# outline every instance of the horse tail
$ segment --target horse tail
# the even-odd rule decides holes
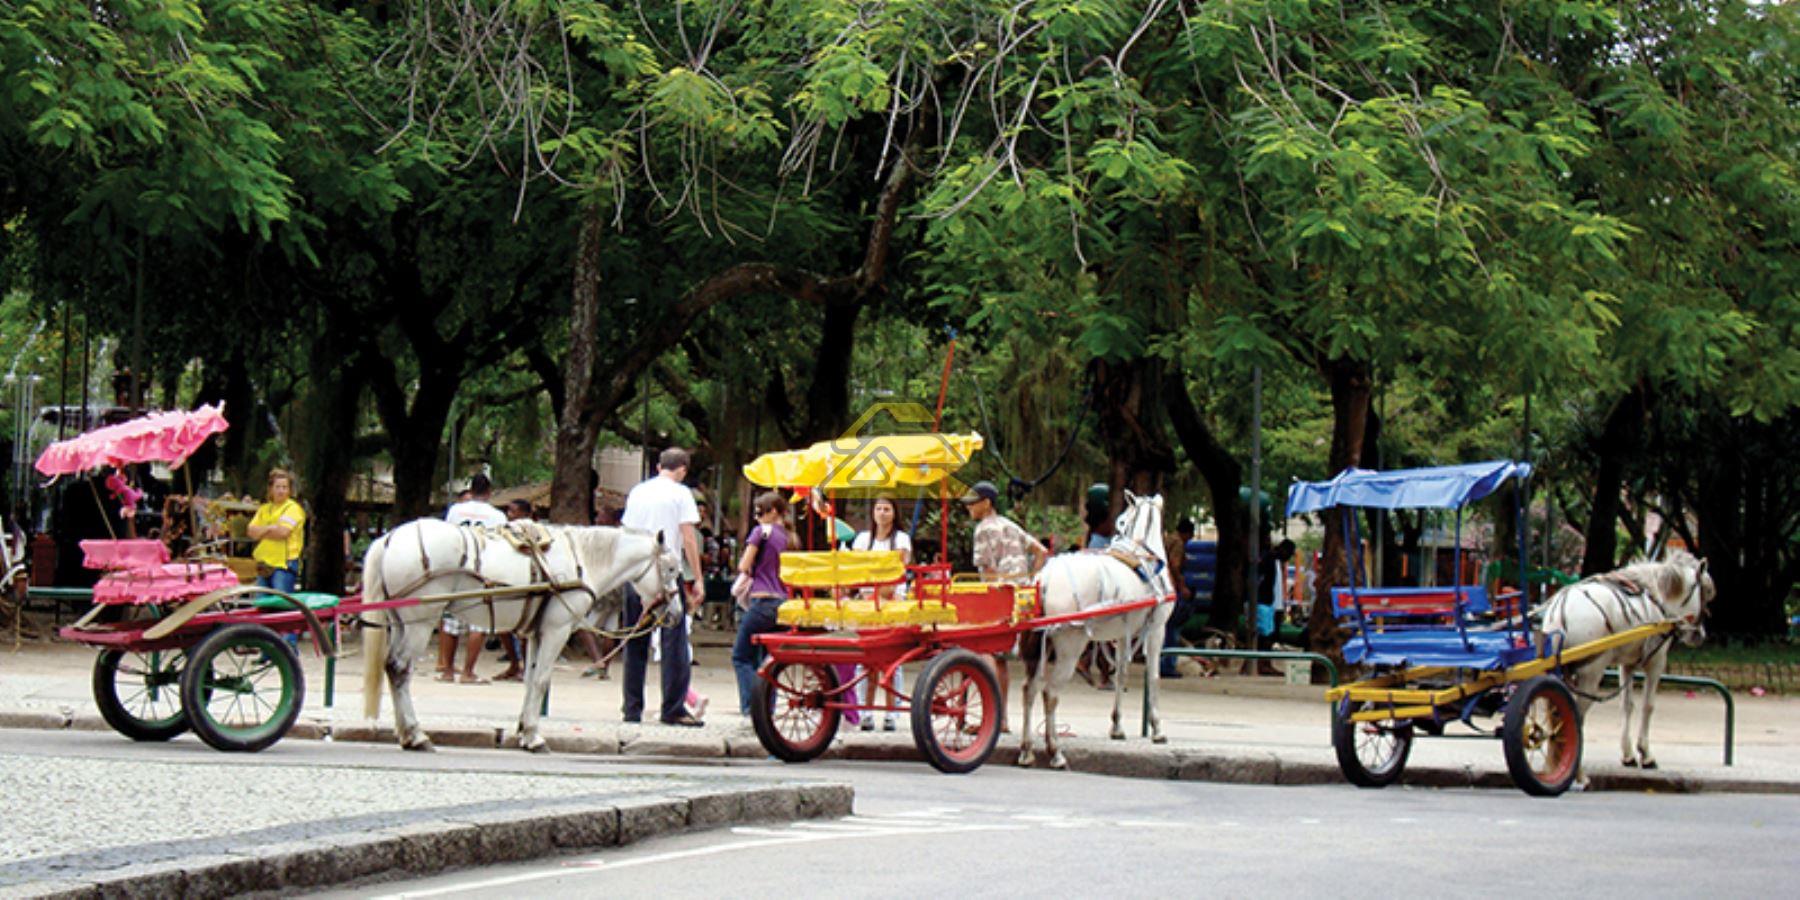
[[[363,638],[364,671],[363,676],[364,718],[372,720],[379,718],[388,651],[388,628],[384,622],[365,619]],[[382,572],[387,538],[371,544],[365,557],[363,571],[362,595],[364,602],[379,602],[387,599],[385,580]]]

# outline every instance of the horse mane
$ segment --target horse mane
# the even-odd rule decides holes
[[[566,529],[583,559],[604,558],[611,554],[623,529],[606,526],[573,526]]]
[[[1638,559],[1611,574],[1654,590],[1659,598],[1679,598],[1688,590],[1689,580],[1699,564],[1698,559],[1682,548],[1667,552],[1662,560]]]

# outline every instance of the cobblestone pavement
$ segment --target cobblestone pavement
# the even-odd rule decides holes
[[[536,813],[651,793],[666,794],[706,782],[663,775],[533,775],[467,771],[426,771],[373,768],[270,765],[209,760],[203,763],[0,754],[0,809],[8,810],[0,841],[0,888],[120,868],[237,851],[247,847],[365,833],[421,821],[513,812]]]

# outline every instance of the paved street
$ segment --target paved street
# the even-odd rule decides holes
[[[311,829],[364,827],[368,817],[443,804],[542,806],[548,785],[567,785],[569,793],[661,783],[799,777],[850,782],[856,789],[855,816],[829,821],[743,826],[656,839],[634,846],[407,881],[363,882],[333,896],[440,895],[500,897],[676,894],[680,896],[886,896],[955,890],[987,896],[1062,892],[1083,884],[1113,895],[1342,893],[1348,877],[1379,878],[1382,889],[1496,896],[1517,894],[1519,881],[1556,873],[1558,890],[1604,896],[1777,896],[1800,874],[1800,796],[1585,794],[1544,801],[1510,790],[1395,789],[1363,792],[1346,786],[1266,787],[1126,779],[991,766],[967,777],[944,776],[915,764],[840,762],[781,767],[758,759],[690,763],[446,749],[425,757],[383,747],[298,741],[284,743],[279,754],[226,757],[196,742],[136,745],[103,733],[3,731],[0,744],[8,772],[61,768],[95,775],[87,787],[58,782],[49,819],[84,825],[92,843],[141,854],[203,834],[214,852],[229,843],[271,839],[252,822],[267,790],[295,791],[313,811]],[[182,809],[183,785],[220,778],[243,788],[242,805]],[[364,798],[375,783],[391,786],[382,800]],[[27,823],[12,830],[41,835],[46,823]],[[8,793],[7,809],[31,802]]]
[[[1557,895],[1604,897],[1781,896],[1800,870],[1792,848],[1800,833],[1800,801],[1794,798],[1586,796],[1544,803],[1508,792],[1413,789],[1364,793],[1348,787],[1278,788],[1110,781],[1089,776],[997,770],[980,773],[978,790],[941,779],[833,765],[825,769],[858,785],[858,815],[847,819],[684,835],[607,853],[368,888],[335,896],[575,897],[664,895],[822,897],[957,896],[1245,896],[1442,895],[1510,897],[1553,884]]]
[[[1704,884],[1731,896],[1776,894],[1799,873],[1800,797],[1790,793],[1800,763],[1792,737],[1800,722],[1790,698],[1739,698],[1738,766],[1718,766],[1718,700],[1665,693],[1656,729],[1665,773],[1714,789],[1790,791],[1788,795],[1608,791],[1537,802],[1510,788],[1354,790],[1336,776],[1317,690],[1237,678],[1173,681],[1164,705],[1174,742],[1159,750],[1138,738],[1120,744],[1103,738],[1109,695],[1077,686],[1068,703],[1077,773],[1021,771],[999,760],[968,777],[941,776],[913,758],[907,734],[849,732],[839,738],[846,753],[893,750],[890,761],[827,760],[796,767],[771,763],[727,705],[696,730],[616,724],[617,683],[578,679],[574,667],[559,672],[550,727],[567,741],[599,747],[536,757],[513,750],[445,748],[431,755],[401,753],[391,743],[291,738],[258,755],[220,754],[188,735],[166,744],[135,744],[103,728],[87,697],[91,652],[41,645],[0,657],[0,715],[27,716],[67,709],[71,726],[0,730],[0,808],[42,813],[9,818],[0,842],[0,885],[119,872],[120,866],[226,858],[296,844],[344,860],[338,845],[440,823],[555,815],[566,806],[695,786],[768,785],[791,779],[850,783],[855,788],[855,815],[848,819],[768,822],[751,817],[620,846],[591,842],[492,859],[527,860],[396,882],[392,858],[353,869],[346,895],[448,892],[494,897],[665,891],[678,868],[682,895],[885,895],[971,889],[978,893],[1067,892],[1071,884],[1107,885],[1112,893],[1315,893],[1341,892],[1346,874],[1379,859],[1384,887],[1496,895],[1515,892],[1517,873],[1558,872],[1568,887],[1601,895],[1691,895]],[[492,740],[517,713],[518,685],[462,686],[426,682],[417,687],[427,725]],[[1239,784],[1098,776],[1102,750],[1133,766],[1163,754],[1241,766]],[[1504,772],[1494,741],[1423,741],[1412,759],[1418,770]],[[1589,764],[1600,773],[1616,770],[1617,703],[1601,707],[1587,724]],[[345,677],[335,709],[310,694],[306,722],[348,729],[360,722],[354,679]],[[717,647],[703,647],[698,682],[716,697],[730,697]],[[1275,787],[1309,770],[1327,782]],[[317,660],[308,659],[314,686],[322,683]]]

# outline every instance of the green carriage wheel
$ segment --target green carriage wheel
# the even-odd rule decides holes
[[[181,697],[193,730],[210,746],[228,752],[257,752],[279,741],[297,720],[304,698],[304,675],[297,655],[278,633],[259,625],[241,624],[224,627],[208,635],[192,652],[181,683]]]
[[[182,702],[180,684],[186,658],[182,650],[142,652],[108,648],[97,656],[92,679],[92,688],[97,706],[104,720],[116,731],[136,741],[168,741],[189,729]]]

